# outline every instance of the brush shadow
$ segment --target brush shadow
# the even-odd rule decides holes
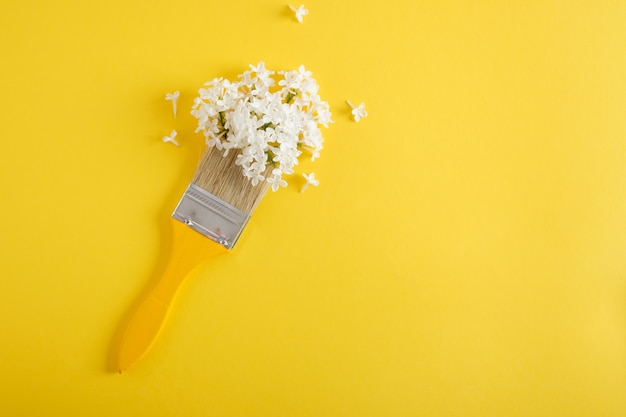
[[[129,306],[124,314],[118,318],[118,325],[112,337],[107,356],[106,365],[106,372],[118,373],[118,353],[121,342],[127,327],[136,311],[144,300],[147,298],[162,276],[168,264],[172,245],[172,232],[170,218],[172,212],[178,200],[184,191],[184,187],[179,188],[178,185],[170,194],[167,199],[168,203],[160,211],[156,220],[158,229],[160,230],[161,248],[152,272],[145,285],[144,284],[140,293],[135,296],[135,301]]]
[[[183,152],[183,158],[191,162],[180,174],[178,179],[167,195],[164,204],[158,212],[154,220],[159,231],[160,247],[159,253],[151,274],[143,282],[142,289],[137,293],[131,305],[127,307],[125,313],[116,319],[117,326],[111,337],[106,357],[105,372],[118,372],[117,365],[118,350],[126,328],[135,312],[156,284],[166,269],[172,244],[172,232],[170,222],[170,216],[190,180],[197,162],[202,152],[202,140],[193,134],[192,116],[186,111],[190,94],[185,91],[181,93],[181,98],[185,97],[185,102],[178,101],[177,117],[174,119],[171,102],[164,101],[165,93],[153,96],[146,102],[155,118],[152,127],[154,131],[146,135],[147,141],[146,146],[157,146],[172,147],[172,152]],[[179,149],[169,144],[162,144],[159,137],[168,134],[173,129],[183,133],[184,141]]]

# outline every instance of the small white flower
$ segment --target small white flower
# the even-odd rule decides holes
[[[272,172],[272,176],[266,180],[271,184],[271,185],[273,192],[277,191],[280,187],[285,187],[287,186],[287,182],[281,177],[281,170],[279,169],[274,169]]]
[[[319,185],[319,181],[315,179],[315,175],[314,173],[308,174],[309,175],[302,173],[304,174],[302,174],[306,181],[300,192],[303,192],[310,186],[308,185],[317,186]]]
[[[173,129],[169,136],[164,136],[161,140],[165,143],[169,142],[175,145],[176,146],[180,146],[180,145],[175,139],[176,135],[177,137],[177,131]]]
[[[172,102],[174,117],[176,117],[177,109],[177,100],[180,96],[180,92],[178,90],[171,93],[167,93],[165,97],[166,101],[167,100],[173,101]]]
[[[295,13],[295,16],[299,23],[303,23],[303,16],[307,15],[309,12],[308,10],[304,8],[304,5],[300,5],[300,7],[296,9],[296,8],[290,5],[289,4],[289,8]]]
[[[265,63],[262,61],[255,65],[249,65],[250,68],[253,73],[255,73],[259,80],[264,80],[269,79],[269,77],[275,73],[274,71],[270,71],[265,67]]]
[[[348,100],[347,99],[347,103],[352,109],[352,114],[354,118],[355,122],[359,122],[361,118],[365,118],[368,114],[366,110],[365,109],[365,103],[362,103],[357,106],[355,106]]]

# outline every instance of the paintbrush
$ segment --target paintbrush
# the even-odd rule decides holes
[[[301,65],[297,70],[273,72],[267,69],[261,61],[239,76],[240,81],[234,83],[219,77],[205,84],[192,106],[192,115],[198,119],[198,130],[203,132],[208,146],[191,182],[172,215],[172,222],[174,243],[169,263],[163,276],[133,316],[123,337],[119,352],[118,369],[122,373],[143,356],[153,344],[161,329],[175,295],[185,278],[199,264],[211,257],[232,250],[254,210],[271,185],[273,192],[287,184],[282,175],[292,175],[302,152],[310,152],[312,161],[318,157],[323,141],[319,125],[326,127],[332,121],[328,104],[320,99],[317,85],[310,72]],[[318,185],[312,173],[304,176],[309,184]],[[281,78],[277,83],[274,77]]]
[[[145,355],[153,345],[162,329],[164,323],[176,294],[186,278],[199,265],[210,258],[232,250],[245,227],[252,213],[268,190],[270,183],[264,182],[254,185],[241,173],[241,168],[235,164],[238,153],[232,152],[226,157],[216,148],[209,148],[204,151],[193,178],[171,216],[171,226],[173,230],[173,242],[169,261],[163,275],[134,313],[123,335],[119,349],[117,368],[120,373],[128,369]]]

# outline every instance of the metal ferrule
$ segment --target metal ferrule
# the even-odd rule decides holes
[[[251,216],[211,194],[203,189],[192,183],[188,187],[173,213],[172,217],[182,222],[203,235],[229,249],[233,248]]]

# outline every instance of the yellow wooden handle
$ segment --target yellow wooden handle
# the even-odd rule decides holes
[[[118,356],[118,369],[120,373],[126,370],[144,356],[153,345],[162,328],[175,295],[186,277],[202,262],[214,256],[227,252],[224,247],[203,236],[177,220],[172,219],[173,237],[172,249],[166,270],[157,284],[143,301],[132,317],[121,340]]]

